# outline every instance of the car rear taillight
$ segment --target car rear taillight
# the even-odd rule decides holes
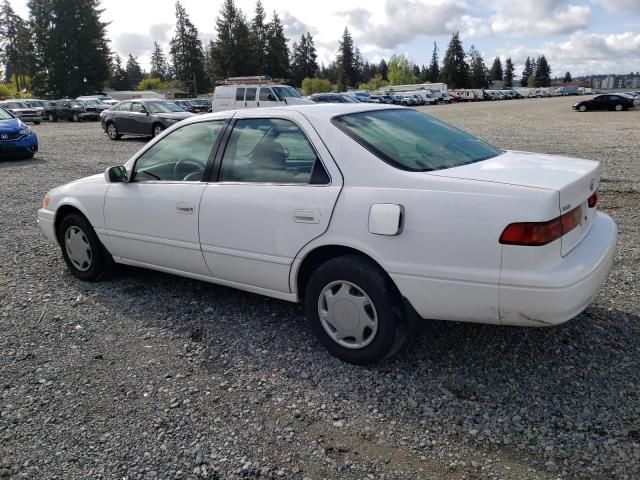
[[[502,233],[499,240],[501,244],[529,246],[540,246],[545,245],[561,237],[580,225],[582,216],[582,207],[580,206],[563,215],[547,222],[531,222],[515,223],[508,225]]]
[[[589,208],[593,208],[596,206],[598,199],[598,193],[596,192],[594,192],[588,199],[587,203]]]

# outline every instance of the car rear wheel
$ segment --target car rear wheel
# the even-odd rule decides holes
[[[76,113],[74,113],[72,117],[72,121],[75,122],[79,122],[80,118],[78,114]]]
[[[70,213],[63,218],[58,229],[58,239],[64,259],[72,275],[84,281],[95,281],[108,269],[110,258],[97,236],[94,230],[85,217],[78,213]]]
[[[623,110],[623,106],[621,104],[617,104],[615,107],[615,111],[621,111]]]
[[[377,362],[395,353],[405,340],[405,328],[399,314],[402,310],[399,295],[386,274],[376,265],[364,258],[354,255],[346,255],[330,260],[323,264],[311,275],[305,291],[305,310],[312,329],[323,346],[333,355],[349,363],[363,365]]]
[[[587,109],[586,105],[580,105],[579,107],[579,111],[582,112],[586,112],[587,110]]]
[[[119,140],[122,136],[118,133],[116,125],[112,122],[107,123],[107,134],[110,139],[115,140]]]
[[[164,127],[160,124],[154,124],[152,131],[152,136],[155,137],[161,134],[164,129]]]

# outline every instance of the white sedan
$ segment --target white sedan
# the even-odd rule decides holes
[[[585,309],[607,277],[614,257],[618,229],[610,217],[596,210],[600,166],[594,161],[498,149],[468,134],[411,109],[373,104],[332,104],[219,112],[184,120],[147,144],[122,166],[55,188],[46,195],[37,219],[46,236],[61,246],[62,254],[72,274],[82,280],[95,281],[114,262],[162,271],[294,302],[303,302],[312,329],[329,352],[350,363],[367,364],[390,355],[427,319],[435,319],[524,326],[551,326],[567,321]]]

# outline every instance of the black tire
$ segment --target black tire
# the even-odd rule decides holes
[[[164,129],[164,127],[163,125],[159,123],[155,123],[152,127],[152,138],[155,138],[156,136],[161,134]]]
[[[115,123],[111,122],[107,122],[106,127],[106,132],[108,136],[111,140],[119,140],[122,136],[122,135],[118,133]]]
[[[392,355],[400,348],[406,338],[406,329],[401,315],[402,309],[400,296],[389,277],[376,265],[368,259],[355,255],[345,255],[330,260],[318,267],[311,276],[306,286],[304,299],[306,316],[312,329],[322,345],[334,356],[346,362],[359,365],[372,364]],[[327,286],[336,281],[350,282],[367,295],[373,304],[377,317],[377,331],[368,345],[356,349],[344,347],[331,338],[320,321],[319,308],[320,296]]]
[[[39,121],[34,121],[35,126],[36,125],[40,125],[41,122]]]
[[[63,257],[72,275],[84,281],[95,281],[108,271],[112,261],[110,256],[98,238],[93,228],[84,216],[79,213],[70,213],[62,219],[58,228],[57,236],[62,251]],[[65,245],[65,238],[68,230],[72,228],[81,231],[88,243],[88,254],[90,261],[88,268],[84,270],[77,268],[70,258]]]

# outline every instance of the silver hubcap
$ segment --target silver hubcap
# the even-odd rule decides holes
[[[65,233],[65,247],[68,258],[77,270],[84,272],[90,269],[92,262],[92,253],[90,244],[84,232],[79,228],[75,226],[70,226]]]
[[[622,110],[622,106],[620,105],[618,105],[614,108],[618,111],[621,111]]]
[[[114,125],[113,124],[109,124],[108,129],[108,133],[110,137],[114,138],[116,135],[116,130]]]
[[[360,349],[365,347],[373,341],[376,335],[378,327],[378,317],[373,302],[363,290],[354,284],[343,280],[330,283],[322,290],[318,300],[318,313],[322,326],[331,339],[343,347],[351,349]]]
[[[164,129],[160,126],[156,126],[154,130],[154,135],[156,136],[160,134],[163,130]]]

